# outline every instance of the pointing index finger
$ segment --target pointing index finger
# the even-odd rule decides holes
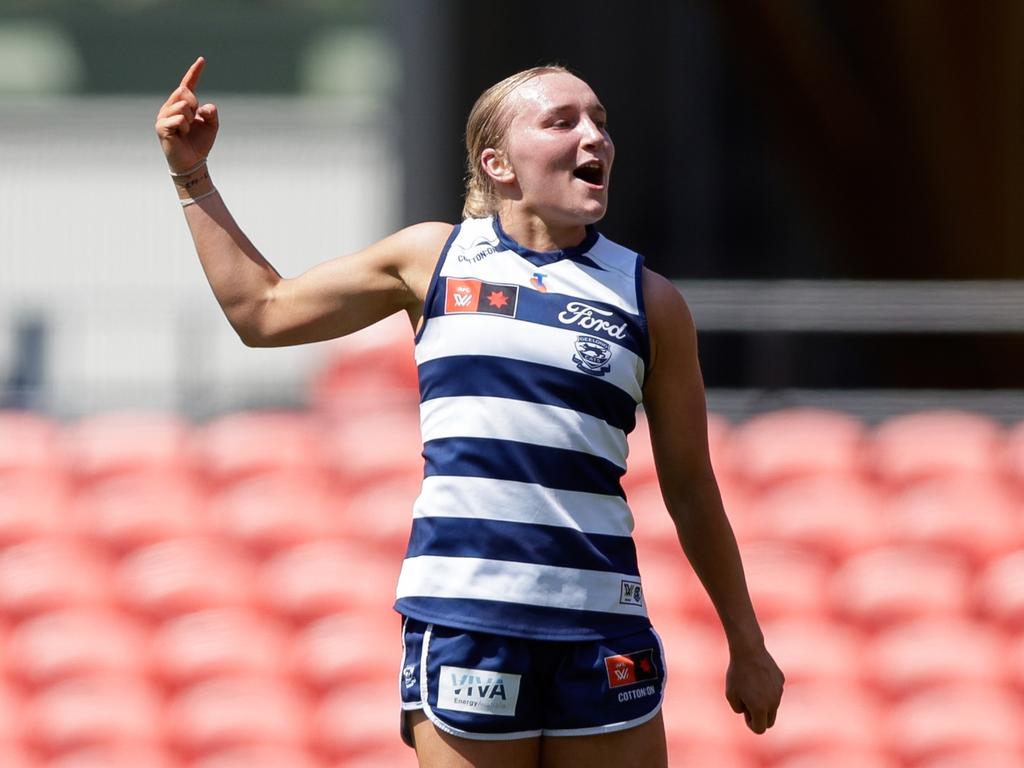
[[[201,56],[196,59],[184,76],[180,85],[189,90],[194,90],[199,80],[200,75],[205,65],[205,59]]]

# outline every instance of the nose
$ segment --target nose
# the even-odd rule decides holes
[[[602,129],[588,116],[584,116],[580,121],[580,125],[583,136],[583,141],[586,146],[596,146],[608,141],[608,137]]]

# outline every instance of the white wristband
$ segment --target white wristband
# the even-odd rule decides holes
[[[215,187],[209,191],[193,198],[180,199],[179,201],[182,207],[188,206],[213,195],[218,191]]]
[[[187,177],[194,173],[201,168],[207,163],[207,159],[205,158],[196,165],[186,171],[180,172],[169,171],[171,176],[177,178]]]

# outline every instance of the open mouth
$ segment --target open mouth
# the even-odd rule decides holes
[[[604,180],[604,170],[602,165],[599,161],[591,160],[577,167],[573,172],[574,176],[587,183],[594,186],[603,186]]]

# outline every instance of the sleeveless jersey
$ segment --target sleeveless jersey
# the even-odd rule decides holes
[[[425,470],[421,493],[415,502],[410,540],[398,584],[396,610],[412,618],[458,628],[547,640],[588,640],[621,635],[649,626],[632,537],[633,521],[620,481],[626,467],[627,435],[633,428],[650,349],[640,284],[643,258],[589,229],[583,244],[546,254],[529,250],[507,236],[496,217],[466,220],[455,228],[439,259],[425,301],[423,323],[415,338]]]

